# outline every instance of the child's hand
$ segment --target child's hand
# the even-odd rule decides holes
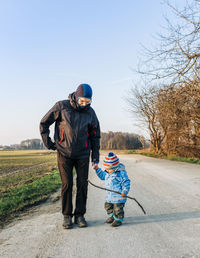
[[[126,194],[122,193],[121,194],[120,193],[121,197],[126,197]]]
[[[98,165],[99,164],[92,163],[92,166],[94,170],[97,170],[99,168]]]

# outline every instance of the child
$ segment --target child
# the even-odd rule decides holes
[[[105,158],[104,163],[105,171],[104,171],[100,168],[99,168],[97,164],[92,167],[96,170],[96,173],[101,180],[105,180],[105,187],[108,189],[120,192],[120,194],[115,193],[108,191],[106,191],[106,195],[105,210],[106,210],[109,217],[107,218],[106,223],[110,223],[112,227],[116,227],[121,225],[124,217],[124,210],[123,210],[126,200],[126,198],[125,198],[129,191],[130,187],[130,181],[125,170],[125,166],[121,163],[119,163],[119,159],[118,158],[114,153],[110,152]]]

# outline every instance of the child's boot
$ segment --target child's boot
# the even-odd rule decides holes
[[[117,227],[123,224],[122,223],[122,222],[118,220],[114,220],[111,225],[113,227]]]
[[[106,223],[111,224],[114,220],[113,215],[112,217],[108,217],[106,220]]]

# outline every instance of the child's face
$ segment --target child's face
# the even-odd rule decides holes
[[[115,169],[107,169],[105,170],[109,173],[112,173]]]

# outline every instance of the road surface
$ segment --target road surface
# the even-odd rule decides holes
[[[64,230],[62,227],[62,216],[60,210],[60,201],[53,203],[47,203],[42,205],[29,215],[23,216],[19,220],[15,221],[0,232],[0,257],[7,257],[11,258],[24,257],[50,257],[69,258],[73,257],[82,258],[103,258],[108,257],[125,258],[144,258],[148,257],[157,258],[173,257],[182,258],[200,257],[200,166],[198,165],[151,158],[138,155],[119,155],[120,160],[126,167],[129,176],[131,180],[131,188],[129,195],[134,197],[142,203],[148,215],[143,215],[141,210],[134,201],[128,199],[125,209],[125,220],[122,226],[118,228],[113,228],[104,223],[106,216],[104,209],[105,192],[89,185],[88,196],[87,211],[86,218],[90,227],[81,229],[76,226],[70,230]],[[104,187],[104,182],[97,177],[92,169],[90,169],[90,180],[96,184]]]

